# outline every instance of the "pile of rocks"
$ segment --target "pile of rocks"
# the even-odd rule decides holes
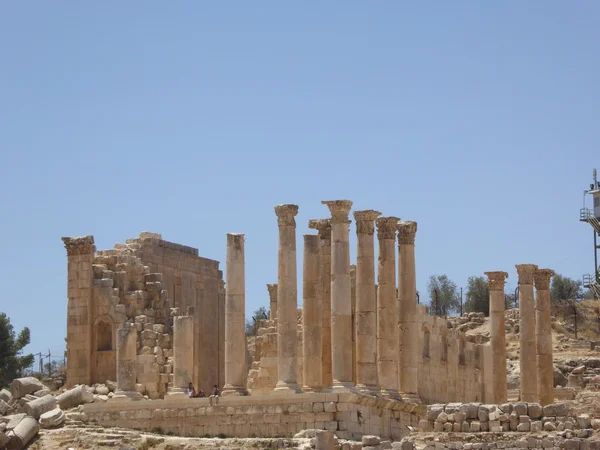
[[[577,430],[577,436],[583,438],[588,437],[593,433],[593,429],[600,429],[600,419],[591,420],[589,416],[584,414],[574,418],[569,416],[568,406],[564,403],[556,403],[542,407],[536,403],[528,403],[520,402],[497,405],[490,405],[475,403],[454,403],[429,405],[427,411],[427,418],[419,421],[419,430],[423,432],[461,432],[465,433],[514,431],[527,432]]]
[[[479,327],[485,323],[485,317],[483,313],[473,312],[469,312],[471,313],[466,313],[459,317],[448,317],[449,324],[449,328],[454,328],[461,332],[465,332]]]
[[[454,450],[481,450],[504,449],[525,449],[530,448],[558,450],[562,449],[575,450],[600,450],[600,440],[586,440],[558,435],[554,436],[546,435],[532,436],[517,438],[509,435],[501,436],[494,435],[489,442],[471,442],[457,441],[439,442],[441,440],[431,441],[421,450],[439,450],[443,449]],[[406,447],[400,447],[404,450],[409,450],[415,447],[410,438],[404,440]]]
[[[600,389],[600,358],[578,358],[559,361],[555,364],[555,384],[572,388],[579,389],[587,388],[593,390]]]

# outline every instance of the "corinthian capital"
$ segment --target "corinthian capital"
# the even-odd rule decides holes
[[[353,202],[349,200],[335,200],[331,201],[322,201],[321,203],[328,207],[332,216],[331,219],[331,223],[350,223],[348,216],[352,206]]]
[[[400,219],[396,217],[381,217],[376,220],[377,228],[377,234],[379,240],[386,239],[390,239],[395,240],[395,236],[397,228],[398,223]]]
[[[554,271],[550,269],[537,269],[533,276],[536,290],[549,290],[550,278],[554,275]]]
[[[291,204],[283,204],[275,206],[275,212],[278,218],[278,225],[283,226],[295,226],[296,224],[294,217],[298,214],[299,205]]]
[[[400,221],[397,226],[398,234],[398,245],[406,244],[410,244],[414,245],[415,241],[415,238],[417,230],[417,222],[411,221]]]
[[[276,301],[277,299],[277,293],[278,285],[276,284],[267,284],[268,294],[269,292],[270,301]]]
[[[488,277],[488,282],[490,290],[495,291],[504,291],[505,279],[508,278],[508,273],[501,271],[494,271],[492,272],[487,272],[483,273]]]
[[[360,211],[356,211],[353,213],[356,223],[356,227],[357,235],[363,234],[372,235],[374,234],[374,222],[381,214],[381,212],[372,210],[362,210]]]
[[[534,274],[538,267],[537,265],[531,264],[519,264],[515,265],[518,275],[518,285],[529,284],[533,284],[533,280]]]
[[[331,219],[311,219],[308,223],[309,228],[318,230],[319,235],[321,239],[331,239]]]
[[[96,249],[94,244],[94,240],[93,236],[90,235],[82,237],[62,237],[68,256],[85,255],[90,254],[94,254]]]

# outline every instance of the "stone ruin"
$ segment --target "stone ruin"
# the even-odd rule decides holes
[[[347,200],[325,201],[332,217],[308,221],[318,234],[304,236],[302,277],[303,289],[302,308],[298,310],[296,252],[296,204],[275,206],[279,233],[277,284],[267,285],[272,316],[258,323],[258,332],[248,347],[245,332],[244,234],[227,234],[226,288],[216,261],[198,257],[198,250],[162,240],[160,234],[146,233],[108,250],[95,252],[93,237],[63,238],[68,254],[69,292],[67,351],[67,385],[71,386],[117,379],[115,395],[106,403],[84,406],[91,421],[108,425],[142,429],[159,428],[184,436],[223,435],[241,437],[289,436],[306,429],[330,430],[343,440],[372,434],[398,441],[412,429],[457,428],[477,431],[497,426],[492,418],[486,426],[473,420],[441,420],[443,409],[459,403],[502,405],[508,401],[504,294],[505,272],[487,272],[490,290],[490,340],[466,333],[483,320],[476,314],[454,322],[432,315],[417,300],[414,251],[417,224],[369,210],[354,212],[357,237],[357,261],[351,266],[349,240],[351,202]],[[534,412],[555,402],[554,394],[549,284],[553,271],[529,264],[516,265],[519,277],[519,312],[521,387],[518,397]],[[223,398],[187,398],[185,390],[189,382],[209,393],[213,383],[223,388]],[[379,251],[377,276],[375,280],[375,231]],[[443,404],[438,415],[432,417],[431,404]],[[481,415],[494,416],[496,409],[486,406]],[[507,412],[497,405],[499,418]]]

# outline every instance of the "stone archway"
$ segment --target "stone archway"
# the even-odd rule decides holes
[[[92,383],[105,383],[107,380],[116,381],[116,349],[115,345],[116,337],[116,332],[114,319],[108,315],[102,315],[95,319],[92,331],[93,334],[92,359],[93,364],[91,377]]]

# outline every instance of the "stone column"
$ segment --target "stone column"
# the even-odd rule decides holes
[[[533,282],[533,276],[538,266],[531,264],[521,264],[515,266],[518,273],[519,297],[519,315],[520,319],[519,326],[520,350],[520,368],[521,400],[527,402],[537,402],[537,372],[535,310]]]
[[[373,210],[354,211],[354,217],[356,222],[357,240],[356,298],[356,313],[355,317],[356,327],[356,366],[357,389],[362,392],[375,391],[378,383],[377,374],[377,322],[376,313],[377,309],[374,260],[374,222],[381,213]]]
[[[277,317],[277,293],[278,285],[276,284],[267,284],[268,294],[269,292],[270,306],[270,310],[269,319],[274,321]]]
[[[496,272],[484,272],[488,279],[490,294],[490,324],[491,322],[490,340],[492,356],[493,401],[490,403],[501,403],[507,401],[507,375],[506,352],[505,327],[505,308],[504,291],[505,279],[509,275],[505,272],[500,271]]]
[[[352,383],[355,387],[356,383],[356,325],[355,321],[356,313],[356,265],[351,264],[350,267],[351,293],[351,319],[352,329],[351,333],[352,339]]]
[[[277,290],[278,306],[277,310],[278,323],[277,327],[278,341],[278,381],[275,388],[275,392],[282,393],[294,393],[299,392],[296,379],[297,361],[297,354],[296,350],[297,342],[297,278],[296,255],[296,225],[294,217],[298,214],[298,206],[290,204],[275,206],[275,212],[278,218],[279,236],[278,265],[278,286]]]
[[[137,400],[143,398],[141,394],[136,391],[137,373],[137,354],[138,332],[133,323],[125,322],[122,327],[117,330],[117,349],[116,353],[117,377],[117,386],[114,397],[110,400],[116,401]]]
[[[77,384],[91,385],[92,329],[93,322],[92,318],[93,260],[96,249],[93,236],[83,237],[62,237],[67,252],[68,260],[68,271],[67,342],[67,387],[71,387]]]
[[[331,213],[332,246],[331,251],[331,325],[332,347],[332,388],[334,392],[344,392],[352,389],[352,325],[349,236],[349,223],[348,216],[353,202],[346,200],[336,200],[334,201],[325,201],[321,203],[327,205]]]
[[[400,389],[403,400],[412,399],[418,402],[418,363],[421,350],[418,337],[416,282],[415,249],[415,238],[417,230],[417,223],[413,221],[400,221],[398,225],[398,278],[399,288],[398,304],[400,328],[400,367],[399,371]]]
[[[332,387],[332,371],[331,330],[331,226],[330,219],[314,219],[309,221],[309,228],[318,230],[318,234],[320,238],[320,254],[321,268],[320,270],[321,280],[322,324],[322,376],[323,390]]]
[[[554,400],[552,332],[551,323],[550,294],[549,287],[551,277],[554,275],[554,271],[547,269],[537,269],[534,274],[534,282],[537,293],[536,298],[536,324],[537,364],[537,378],[538,400],[543,405],[551,404]]]
[[[320,300],[320,240],[318,235],[304,235],[303,287],[303,326],[302,331],[303,353],[303,392],[318,392],[322,390],[322,307]]]
[[[225,383],[222,394],[223,396],[234,395],[247,395],[245,384],[246,364],[245,312],[245,270],[244,247],[244,234],[227,233],[226,273],[225,331]]]
[[[395,236],[399,219],[394,217],[381,217],[376,220],[379,245],[378,281],[377,300],[377,364],[379,385],[381,389],[381,395],[394,397],[398,395],[398,341],[399,337],[396,292]]]
[[[184,316],[174,316],[173,321],[173,386],[169,391],[168,395],[187,395],[187,390],[189,383],[193,381],[194,359],[192,350],[194,339],[194,317],[190,315]]]

